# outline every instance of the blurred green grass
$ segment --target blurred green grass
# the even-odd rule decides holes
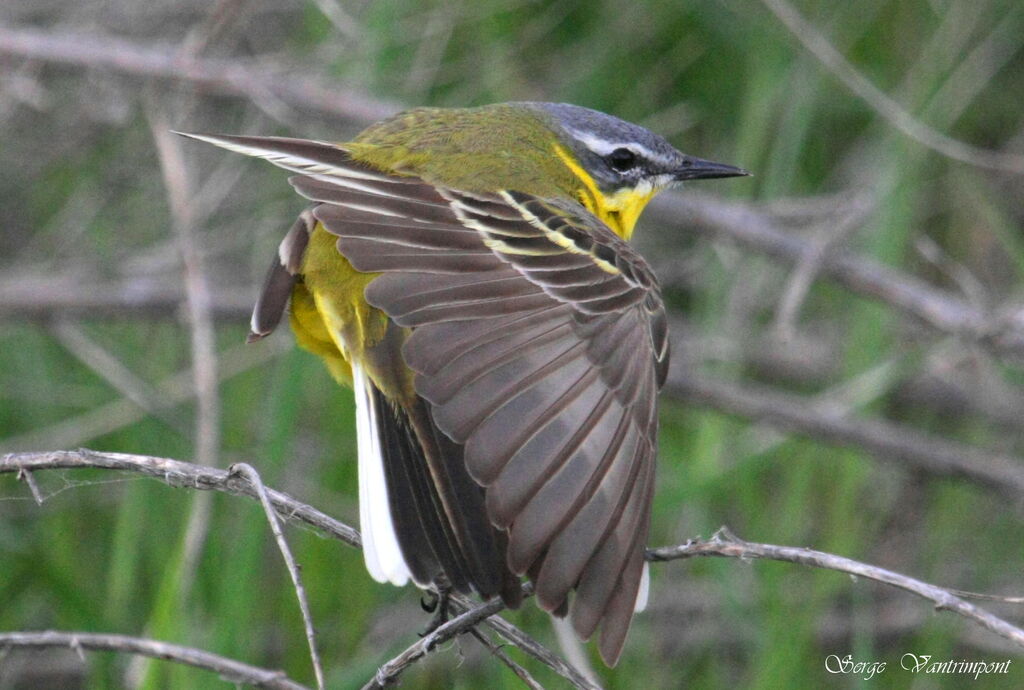
[[[656,127],[687,152],[752,168],[755,179],[710,187],[716,193],[755,201],[868,187],[878,203],[852,246],[885,264],[918,269],[940,284],[946,279],[917,258],[914,242],[923,233],[985,280],[993,296],[1018,295],[1024,261],[1018,181],[950,162],[897,134],[802,51],[759,3],[747,0],[648,3],[539,1],[435,3],[389,1],[347,5],[359,28],[356,38],[343,38],[314,4],[290,4],[267,24],[242,20],[226,53],[265,52],[301,61],[386,99],[413,104],[466,105],[505,100],[541,99],[576,102]],[[177,569],[193,493],[122,475],[65,472],[36,476],[49,499],[37,508],[11,477],[0,478],[0,629],[79,629],[151,635],[312,679],[295,596],[257,504],[216,494],[208,537],[189,594],[180,602]],[[978,487],[883,467],[865,454],[786,437],[761,451],[759,426],[665,401],[652,544],[676,543],[726,524],[745,539],[816,547],[887,566],[932,582],[975,590],[1019,586],[1024,557],[1020,512]],[[655,566],[651,611],[638,618],[619,668],[599,673],[608,688],[657,687],[963,687],[962,676],[919,678],[896,670],[904,652],[994,660],[1008,652],[950,615],[930,615],[927,604],[913,601],[905,625],[875,629],[886,610],[908,599],[846,577],[775,563],[689,561]],[[862,0],[856,3],[800,2],[798,6],[862,72],[924,121],[965,140],[996,148],[1021,139],[1024,64],[1021,4],[1015,0],[976,2]],[[0,172],[0,197],[6,204],[0,246],[25,248],[21,263],[62,266],[85,262],[102,275],[114,275],[116,263],[170,238],[169,222],[149,133],[135,101],[126,120],[82,122],[74,152],[50,152],[45,141],[70,125],[82,76],[58,70],[46,76],[71,87],[48,113],[6,115],[7,136],[37,140],[30,180]],[[356,525],[352,397],[334,386],[311,355],[293,350],[222,384],[223,462],[251,461],[269,484]],[[425,623],[414,592],[377,585],[366,575],[357,551],[294,527],[287,531],[306,580],[330,688],[358,688]],[[57,343],[44,323],[0,322],[0,430],[5,438],[38,431],[119,396]],[[892,359],[912,371],[931,353],[935,340],[908,336],[898,313],[823,283],[813,288],[803,319],[839,336],[834,373],[803,388],[822,392]],[[787,275],[765,258],[693,243],[681,228],[679,243],[698,260],[692,288],[673,288],[672,300],[688,306],[688,324],[702,336],[740,342],[770,325],[770,305],[734,307],[752,281],[777,294]],[[300,207],[279,173],[252,166],[202,231],[204,242],[258,247],[233,268],[242,280],[258,281],[276,238]],[[149,382],[188,366],[188,329],[180,322],[95,321],[85,331]],[[465,641],[448,646],[401,677],[404,688],[520,687],[513,675]],[[1019,431],[900,404],[889,381],[856,414],[881,415],[984,446],[1019,450]],[[82,443],[89,447],[189,459],[192,440],[163,421],[149,418]],[[236,101],[202,102],[179,127],[226,131],[248,128],[257,116]],[[221,687],[210,674],[152,661],[143,687]],[[890,671],[871,681],[827,675],[823,658],[832,653],[888,662]],[[92,654],[86,687],[121,687],[126,659]],[[1011,56],[980,85],[962,71],[985,45]],[[352,128],[314,120],[299,132],[262,120],[260,132],[345,138]],[[553,646],[547,618],[530,603],[511,619]],[[707,368],[724,378],[759,378],[746,362],[725,358]],[[184,5],[161,37],[178,41],[195,16]],[[218,326],[220,349],[242,342],[243,325]],[[1020,673],[971,683],[981,688],[1021,685]],[[27,156],[16,140],[0,158],[8,171]],[[93,214],[73,214],[75,196],[96,200]],[[549,672],[524,661],[543,683],[560,684]],[[172,416],[187,427],[194,409],[184,404]],[[220,159],[197,152],[206,171]]]

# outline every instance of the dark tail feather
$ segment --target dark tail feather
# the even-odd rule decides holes
[[[453,441],[435,425],[428,404],[421,398],[417,398],[417,416],[429,424],[433,445],[438,451],[436,457],[441,459],[436,475],[440,478],[442,495],[449,497],[448,514],[462,550],[474,588],[486,600],[498,594],[510,608],[517,608],[522,601],[521,585],[518,577],[511,572],[506,563],[507,535],[493,526],[487,514],[484,489],[472,479],[466,468],[463,447]]]
[[[394,406],[375,388],[373,394],[375,403],[393,523],[403,555],[416,581],[422,584],[435,581],[441,572],[455,590],[467,594],[474,590],[486,600],[499,594],[509,607],[518,607],[522,599],[519,579],[508,569],[505,560],[506,536],[491,524],[485,509],[484,491],[469,475],[465,467],[462,448],[437,429],[426,403],[418,397],[409,410]]]
[[[405,413],[391,404],[376,387],[370,382],[372,404],[376,407],[377,433],[379,437],[392,519],[399,545],[414,580],[423,587],[435,583],[443,572],[449,585],[462,593],[470,593],[470,584],[465,565],[457,546],[457,541],[444,514],[443,507],[435,489],[422,451]]]

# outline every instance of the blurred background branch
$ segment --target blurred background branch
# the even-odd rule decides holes
[[[66,648],[81,656],[83,651],[111,651],[126,654],[142,655],[158,659],[168,660],[213,672],[225,680],[275,690],[305,690],[305,686],[291,680],[281,672],[259,668],[201,650],[149,639],[131,637],[126,635],[83,632],[45,631],[41,632],[0,632],[0,648],[7,650],[14,648]]]
[[[188,53],[173,45],[143,46],[115,36],[77,32],[44,31],[0,25],[0,54],[31,60],[110,70],[138,77],[149,77],[182,82],[199,91],[244,97],[256,103],[280,101],[289,106],[330,116],[351,119],[364,124],[383,118],[400,110],[399,106],[348,90],[322,84],[316,80],[288,74],[284,69],[267,63],[251,64],[236,60],[202,58]],[[303,73],[302,68],[293,68],[294,72]]]

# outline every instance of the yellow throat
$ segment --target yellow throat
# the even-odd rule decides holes
[[[583,184],[584,188],[579,195],[579,201],[592,213],[604,222],[617,234],[627,240],[631,238],[639,216],[648,203],[660,190],[648,182],[644,182],[636,187],[620,189],[610,195],[601,191],[593,178],[571,155],[563,146],[556,144],[554,150],[556,154]]]

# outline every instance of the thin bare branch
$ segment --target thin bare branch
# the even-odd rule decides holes
[[[809,243],[810,247],[797,262],[776,307],[774,331],[781,338],[793,338],[799,314],[826,257],[844,242],[856,230],[862,225],[873,205],[868,199],[860,199],[860,204],[847,210],[837,218],[828,218],[822,222],[818,231]]]
[[[829,443],[857,447],[885,458],[900,460],[905,466],[941,476],[962,477],[994,490],[1017,503],[1024,494],[1024,460],[1010,456],[1000,455],[953,441],[932,436],[907,427],[879,420],[853,419],[826,412],[806,403],[797,396],[748,386],[742,387],[704,377],[673,372],[666,387],[669,394],[725,413],[758,420]]]
[[[542,685],[534,679],[532,675],[523,667],[516,662],[503,650],[501,646],[491,641],[487,635],[475,627],[469,631],[489,652],[503,663],[532,690],[544,690]]]
[[[92,468],[136,472],[159,480],[173,487],[218,491],[228,494],[258,499],[258,495],[252,484],[232,475],[228,471],[161,457],[100,452],[81,449],[74,451],[12,453],[0,456],[0,474],[51,469],[79,469]],[[267,488],[267,496],[280,517],[286,520],[297,519],[353,547],[361,548],[361,540],[357,530],[281,492]]]
[[[107,35],[7,27],[0,25],[0,54],[91,68],[103,68],[126,74],[179,81],[198,89],[246,97],[256,102],[271,98],[306,110],[366,123],[394,114],[400,107],[336,85],[328,86],[298,75],[315,71],[295,67],[287,74],[279,67],[242,61],[179,56],[178,47],[146,45]]]
[[[371,690],[375,688],[384,688],[396,681],[399,675],[413,663],[444,642],[469,630],[488,617],[495,614],[504,608],[502,601],[496,598],[486,603],[475,606],[455,617],[421,638],[379,668],[372,679],[363,686],[363,690]]]
[[[561,658],[556,654],[525,633],[516,626],[500,616],[492,616],[483,621],[503,638],[518,647],[525,653],[541,662],[566,679],[576,687],[585,688],[589,690],[599,690],[599,686],[590,680],[571,664]],[[477,605],[469,599],[461,595],[453,594],[451,598],[451,604],[458,610],[467,610]],[[523,585],[524,596],[530,596],[533,591],[531,582]]]
[[[648,215],[654,222],[704,234],[717,241],[725,240],[795,265],[814,265],[820,272],[855,293],[881,301],[907,313],[942,332],[981,342],[997,352],[1024,358],[1024,304],[1008,304],[993,314],[946,290],[928,284],[904,272],[837,248],[818,261],[815,248],[801,237],[786,230],[772,218],[771,208],[763,210],[691,191],[684,194],[664,193],[653,202]],[[182,288],[159,279],[140,278],[114,283],[82,283],[72,280],[54,280],[53,276],[22,276],[0,283],[0,317],[47,318],[54,315],[83,316],[157,316],[177,314]],[[251,310],[252,290],[226,286],[218,287],[211,303],[213,314],[219,318],[242,320]],[[806,201],[816,207],[816,197]]]
[[[194,229],[191,180],[179,142],[171,134],[169,124],[151,96],[147,101],[147,118],[156,148],[170,209],[171,225],[182,260],[186,313],[190,337],[190,351],[196,399],[194,422],[194,454],[198,463],[207,466],[218,466],[221,434],[220,423],[220,399],[217,371],[216,335],[211,314],[210,291]],[[211,496],[197,493],[190,509],[187,525],[183,536],[181,557],[174,570],[164,574],[173,584],[179,603],[186,601],[196,575],[200,557],[208,536],[212,510]],[[142,666],[136,665],[128,670],[130,676],[146,677]]]
[[[245,477],[254,488],[264,511],[279,549],[288,569],[298,601],[303,621],[318,689],[324,690],[324,677],[322,665],[316,644],[315,633],[307,597],[299,569],[281,529],[277,514],[270,501],[267,490],[263,483],[259,474],[252,466],[246,463],[236,463],[228,468],[229,475]]]
[[[155,640],[121,635],[84,632],[42,631],[0,633],[0,649],[17,647],[28,648],[62,647],[71,649],[81,654],[81,650],[109,651],[139,655],[166,660],[214,672],[227,681],[276,690],[309,690],[305,686],[290,679],[283,672],[260,668],[202,650]]]
[[[76,469],[93,468],[136,472],[155,478],[175,487],[220,491],[228,494],[258,498],[255,487],[226,471],[160,457],[99,452],[82,449],[75,451],[11,453],[0,457],[0,473],[19,473],[48,469]],[[357,530],[281,492],[267,488],[267,496],[279,516],[285,519],[297,519],[351,546],[361,549],[361,540]],[[501,636],[579,687],[596,688],[574,668],[538,642],[501,617],[491,616],[485,622]],[[495,613],[504,607],[498,599],[482,605],[458,594],[452,594],[451,605],[455,610],[466,612],[485,606],[497,606]],[[532,594],[532,587],[528,582],[523,588],[526,595]]]
[[[975,599],[981,601],[988,601],[1007,604],[1018,605],[1024,604],[1024,596],[1006,596],[981,593],[951,588],[947,590],[955,595],[964,599]]]
[[[44,498],[41,493],[33,475],[31,471],[25,470],[20,470],[17,474],[17,479],[26,483],[36,503],[41,506],[44,502]]]
[[[178,58],[193,58],[198,56],[223,35],[227,34],[230,27],[240,16],[247,0],[217,0],[209,11],[188,33],[180,45],[178,51]]]
[[[471,629],[482,621],[501,636],[569,681],[573,687],[585,690],[600,690],[600,686],[586,677],[578,670],[512,624],[495,614],[504,609],[504,605],[499,598],[480,604],[458,594],[451,594],[450,605],[456,610],[461,612],[458,616],[428,635],[422,638],[379,668],[374,678],[365,685],[363,690],[382,688],[393,681],[411,664],[424,656],[441,643]],[[526,582],[523,586],[524,596],[530,596],[533,592],[532,584]]]
[[[654,562],[701,556],[715,556],[744,559],[766,559],[795,563],[812,567],[833,570],[891,585],[932,601],[937,609],[952,611],[1024,649],[1024,631],[988,612],[956,596],[948,590],[898,573],[836,555],[805,548],[747,542],[734,535],[724,526],[710,540],[696,539],[681,545],[648,550],[647,559]]]
[[[980,167],[1020,174],[1024,174],[1024,155],[988,150],[968,144],[938,131],[917,119],[897,102],[884,93],[859,72],[842,55],[823,35],[794,8],[784,0],[761,0],[764,5],[782,22],[796,39],[835,77],[877,113],[905,135],[932,150],[949,158]]]
[[[210,292],[193,226],[191,207],[191,183],[179,142],[171,134],[169,125],[155,109],[151,109],[149,120],[170,205],[172,224],[182,258],[188,321],[191,338],[191,353],[197,402],[195,422],[195,454],[199,464],[216,466],[220,442],[220,408],[217,371],[217,357],[215,335],[210,306]]]
[[[34,276],[23,275],[0,281],[0,318],[47,319],[55,317],[64,318],[86,317],[91,318],[173,318],[179,314],[185,296],[180,281],[142,277],[107,282],[81,281],[59,276]],[[210,304],[212,314],[215,318],[243,322],[251,312],[255,289],[248,286],[218,286]]]

